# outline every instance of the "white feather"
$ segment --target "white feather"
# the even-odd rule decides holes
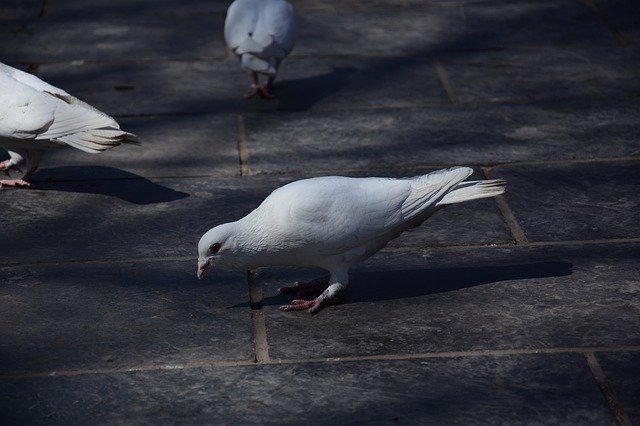
[[[38,151],[58,147],[71,146],[89,153],[97,153],[125,142],[135,142],[135,136],[122,130],[113,118],[80,100],[32,75],[0,63],[0,145],[9,151],[14,166],[25,157],[32,160],[27,174],[32,173],[37,165]]]
[[[230,5],[225,22],[224,34],[227,45],[235,54],[241,58],[241,67],[250,70],[270,75],[275,75],[280,62],[292,51],[295,42],[296,26],[295,14],[290,3],[284,0],[236,0]]]

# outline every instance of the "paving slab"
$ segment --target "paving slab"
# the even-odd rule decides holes
[[[615,421],[582,356],[573,354],[541,355],[416,360],[322,363],[291,365],[262,365],[231,368],[202,368],[174,371],[139,372],[0,381],[0,413],[11,422],[36,424],[105,422],[110,423],[128,423],[169,422],[231,424],[391,424],[398,423],[421,424],[509,424],[517,423],[614,425]]]
[[[610,25],[621,34],[625,43],[635,43],[640,42],[640,4],[633,0],[595,0],[594,3],[597,7],[605,16],[609,21]]]
[[[508,166],[496,168],[492,176],[503,178],[509,182],[510,191],[506,194],[506,198],[528,239],[532,241],[571,240],[592,240],[614,238],[640,238],[640,218],[637,213],[640,206],[640,176],[638,172],[640,160],[571,164],[554,164],[523,166]]]
[[[429,3],[418,5],[405,4],[402,8],[380,5],[338,13],[333,9],[300,10],[299,39],[293,55],[330,54],[359,55],[363,54],[416,53],[428,54],[439,51],[482,49],[581,43],[615,45],[615,40],[610,31],[592,10],[580,2],[566,1],[539,1],[535,2],[493,2],[491,6],[468,3],[452,2],[448,4]]]
[[[621,351],[619,352],[604,352],[595,354],[617,398],[633,424],[638,424],[640,421],[640,352]]]
[[[281,110],[290,111],[303,111],[313,108],[343,108],[393,106],[410,104],[441,103],[448,101],[438,79],[431,58],[401,58],[323,59],[309,58],[289,59],[283,63],[278,79],[282,89],[275,91],[277,99],[272,101],[257,99],[245,100],[244,95],[248,92],[250,80],[248,74],[241,70],[235,57],[220,61],[167,61],[160,66],[154,63],[123,64],[56,64],[40,66],[38,76],[49,83],[63,88],[70,93],[112,115],[166,114],[173,113],[228,113]],[[386,83],[380,84],[380,74],[387,75]]]
[[[76,7],[67,4],[60,8],[53,4],[46,8],[42,18],[29,21],[25,35],[19,34],[13,37],[4,37],[0,45],[4,61],[39,62],[97,60],[117,60],[121,61],[134,60],[225,57],[225,48],[223,33],[224,15],[204,12],[198,7],[191,11],[185,7],[176,9],[175,4],[157,7],[153,13],[144,13],[152,5],[148,3],[145,7],[107,2],[87,6],[78,1]]]
[[[0,374],[69,370],[80,371],[123,367],[179,364],[201,359],[247,360],[253,357],[250,310],[230,307],[248,299],[248,289],[245,272],[217,274],[215,282],[202,283],[196,279],[194,261],[176,261],[164,260],[160,262],[78,263],[42,266],[32,264],[19,267],[2,267],[0,273],[3,277],[0,292],[3,326],[0,331]]]
[[[603,102],[566,105],[562,102],[527,105],[507,105],[461,106],[436,105],[419,108],[297,113],[254,113],[245,115],[245,124],[250,168],[253,173],[324,170],[335,173],[346,169],[391,166],[411,166],[490,164],[518,161],[568,160],[637,155],[640,150],[640,138],[636,123],[640,110],[636,102]]]
[[[0,6],[0,32],[12,33],[12,29],[14,30],[27,23],[28,21],[37,19],[40,13],[41,13],[43,1],[41,0],[4,0]],[[13,34],[16,35],[15,31]]]
[[[196,61],[167,61],[159,65],[155,62],[94,64],[89,64],[82,62],[44,65],[39,68],[38,76],[49,83],[62,88],[82,100],[111,115],[131,115],[214,113],[233,113],[248,108],[273,108],[274,104],[267,102],[250,102],[245,100],[243,96],[249,89],[249,76],[240,70],[236,59]]]
[[[12,242],[0,251],[0,262],[13,263],[35,258],[40,262],[141,257],[196,256],[198,240],[207,230],[217,224],[239,219],[258,205],[267,194],[279,185],[272,181],[269,185],[263,180],[255,179],[221,178],[150,180],[116,170],[103,173],[122,173],[122,179],[70,182],[41,182],[36,190],[2,190],[2,198],[6,209],[2,219],[3,238]]]
[[[122,128],[137,135],[140,141],[140,145],[126,144],[96,155],[91,155],[72,148],[49,151],[43,154],[39,169],[34,176],[36,183],[50,181],[133,178],[140,175],[146,178],[163,177],[213,176],[237,176],[240,172],[236,130],[236,117],[232,115],[176,115],[172,116],[119,118],[118,121]]]
[[[2,190],[5,213],[0,221],[4,239],[12,242],[0,251],[0,263],[13,263],[35,258],[39,262],[169,256],[195,256],[198,239],[210,228],[221,223],[237,220],[250,212],[273,190],[285,184],[303,177],[200,178],[196,179],[148,179],[113,168],[95,173],[112,176],[107,180],[92,180],[61,182],[38,182],[35,190]],[[492,200],[481,200],[472,205],[451,207],[451,216],[437,215],[429,222],[429,227],[423,226],[411,232],[400,243],[405,245],[446,244],[452,241],[462,244],[507,242],[512,239]],[[78,174],[83,170],[62,167],[59,173],[69,175]],[[44,169],[43,173],[57,174],[59,169]],[[49,243],[43,244],[43,237]]]
[[[524,102],[563,99],[568,101],[570,105],[581,99],[636,99],[640,91],[640,85],[637,78],[637,70],[640,63],[640,50],[636,45],[627,47],[605,48],[599,47],[545,48],[490,52],[465,52],[464,54],[443,56],[442,61],[457,100],[461,102]]]
[[[277,295],[275,290],[296,280],[322,276],[323,270],[264,269],[259,278],[263,285],[263,301],[271,359],[342,357],[350,356],[480,350],[602,346],[640,343],[640,321],[637,313],[640,308],[640,288],[638,262],[639,244],[607,244],[598,246],[534,247],[517,246],[381,252],[351,272],[349,290],[344,304],[330,307],[313,316],[306,312],[282,312],[277,307],[290,302],[292,295]]]

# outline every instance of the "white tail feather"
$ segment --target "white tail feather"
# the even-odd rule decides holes
[[[506,186],[506,181],[499,179],[493,180],[467,181],[458,183],[455,188],[444,196],[437,204],[439,206],[452,204],[483,198],[493,197],[504,193]]]

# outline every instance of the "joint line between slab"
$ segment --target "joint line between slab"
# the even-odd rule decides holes
[[[457,99],[452,87],[446,71],[438,59],[434,61],[434,66],[440,82],[443,88],[447,95],[448,99],[451,104],[457,104]]]
[[[631,426],[631,422],[629,417],[616,396],[597,359],[594,352],[586,352],[584,355],[591,371],[603,394],[616,419],[621,426]]]
[[[249,155],[248,146],[246,140],[246,135],[244,122],[244,118],[242,114],[238,114],[236,117],[237,129],[237,140],[239,160],[240,172],[240,176],[250,176],[249,161]]]
[[[270,363],[270,358],[267,338],[265,317],[262,302],[262,287],[257,274],[252,271],[247,271],[250,295],[251,316],[252,320],[254,352],[255,356],[255,362],[259,364]]]
[[[390,354],[298,359],[270,359],[260,364],[267,365],[320,363],[371,361],[408,360],[443,358],[500,356],[523,355],[536,355],[569,353],[586,355],[590,353],[601,352],[640,351],[640,345],[618,345],[617,346],[585,347],[563,347],[553,348],[507,349],[418,353],[408,354]],[[121,373],[147,371],[158,371],[203,368],[213,368],[236,367],[258,365],[254,360],[227,360],[204,359],[185,363],[159,365],[155,364],[146,364],[138,366],[52,371],[5,373],[0,375],[0,380],[7,380],[88,375]]]
[[[523,230],[515,216],[512,210],[508,204],[504,195],[499,195],[494,198],[502,215],[504,220],[517,244],[526,244],[529,242]],[[482,167],[483,174],[487,179],[491,179],[491,173],[490,169],[486,167]],[[507,183],[507,191],[508,189],[508,181]]]
[[[605,13],[600,10],[593,0],[582,0],[582,4],[583,3],[595,13],[607,28],[615,39],[618,44],[622,46],[626,46],[626,40],[620,32]]]

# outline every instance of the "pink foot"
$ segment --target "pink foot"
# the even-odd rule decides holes
[[[277,292],[281,294],[282,293],[289,293],[296,292],[298,297],[311,293],[324,291],[329,285],[329,277],[324,277],[322,278],[315,279],[308,282],[297,281],[291,286],[287,286],[278,288]]]
[[[302,300],[298,299],[294,300],[288,305],[281,306],[280,309],[284,311],[295,311],[304,310],[308,309],[311,314],[315,314],[324,308],[328,306],[334,305],[338,303],[338,298],[334,296],[329,296],[328,290],[325,290],[322,294],[313,300]]]
[[[11,165],[11,160],[7,160],[0,162],[0,171],[4,171],[7,176],[10,176],[10,171],[13,170],[22,173],[22,169],[21,171],[17,166]]]
[[[258,95],[262,98],[265,99],[274,99],[274,96],[270,94],[268,88],[260,84],[253,84],[251,85],[252,91],[246,95],[245,96],[246,99],[250,99]]]
[[[0,180],[0,187],[6,187],[25,188],[33,188],[33,185],[31,183],[21,179],[12,179],[10,180]]]

